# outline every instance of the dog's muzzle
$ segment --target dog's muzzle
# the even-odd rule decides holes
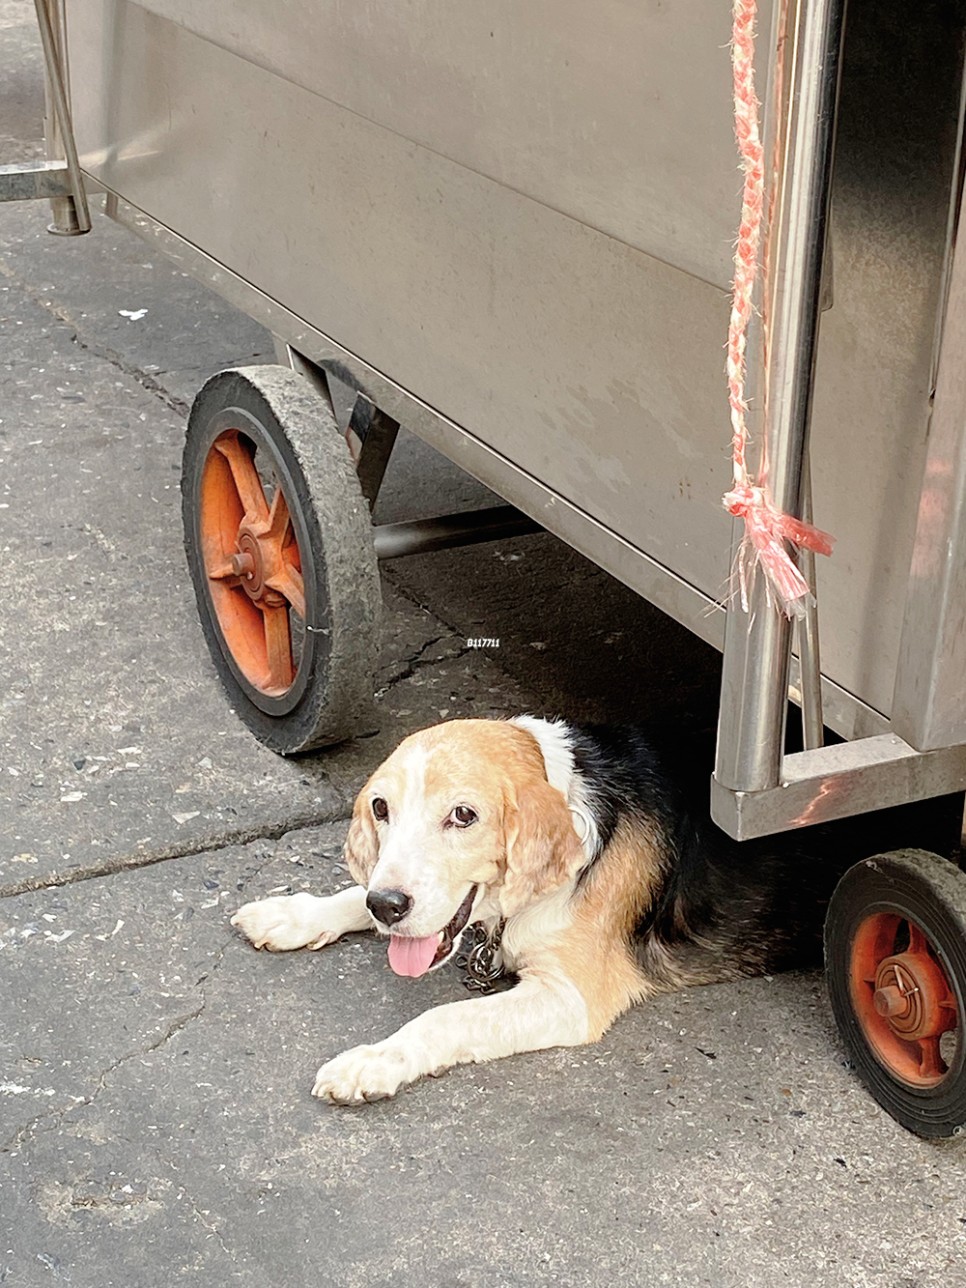
[[[479,886],[473,885],[452,919],[443,930],[433,935],[421,937],[391,934],[388,954],[390,965],[394,972],[402,976],[418,977],[444,962],[454,951],[456,943],[469,920]]]

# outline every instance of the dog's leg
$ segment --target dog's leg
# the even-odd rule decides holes
[[[512,990],[495,995],[447,1004],[426,1012],[380,1043],[352,1048],[319,1068],[312,1094],[336,1104],[353,1104],[392,1096],[402,1085],[460,1063],[482,1062],[521,1052],[583,1043],[590,1040],[587,1010],[580,992],[564,977],[524,977]]]
[[[241,929],[256,948],[283,951],[301,948],[320,949],[348,933],[373,928],[373,923],[366,907],[366,889],[356,885],[331,896],[318,897],[305,893],[272,897],[246,904],[231,917],[231,924]]]

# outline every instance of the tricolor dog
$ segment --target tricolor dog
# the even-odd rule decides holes
[[[798,961],[802,947],[814,947],[821,919],[812,915],[791,929],[788,903],[800,914],[810,899],[789,896],[781,866],[728,841],[690,804],[676,767],[639,732],[569,724],[526,716],[505,721],[457,720],[408,736],[371,777],[356,800],[345,846],[346,861],[357,886],[323,898],[303,893],[248,903],[231,918],[256,947],[279,951],[327,946],[350,932],[374,929],[388,939],[388,963],[399,976],[419,977],[452,959],[468,926],[483,930],[519,981],[507,990],[430,1009],[384,1040],[345,1051],[319,1068],[313,1094],[340,1105],[393,1096],[402,1086],[457,1064],[597,1040],[626,1008],[667,990],[759,973]],[[706,803],[708,766],[698,763],[691,772]]]

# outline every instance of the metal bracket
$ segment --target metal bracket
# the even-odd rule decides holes
[[[784,756],[779,786],[754,792],[731,790],[712,778],[711,811],[715,823],[736,840],[746,840],[966,790],[966,745],[924,753],[918,752],[895,734],[886,734]]]
[[[0,202],[24,200],[69,198],[73,196],[67,166],[62,163],[44,161],[0,167]]]
[[[330,368],[314,363],[276,334],[273,340],[278,361],[305,376],[329,406],[339,429],[345,439],[370,511],[374,509],[399,429],[399,424],[380,409],[359,389],[343,380]]]

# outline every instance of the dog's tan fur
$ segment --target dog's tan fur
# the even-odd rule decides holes
[[[631,930],[650,900],[650,888],[642,876],[650,867],[656,877],[659,862],[655,851],[651,864],[641,862],[642,852],[647,856],[649,838],[622,825],[607,851],[607,863],[595,866],[588,878],[575,912],[573,925],[555,952],[563,970],[579,989],[587,1006],[591,1042],[604,1034],[616,1017],[635,1003],[659,991],[641,971],[628,950]]]
[[[521,978],[509,992],[458,1002],[427,1012],[383,1042],[353,1049],[321,1066],[313,1093],[336,1103],[353,1103],[394,1094],[401,1085],[459,1062],[480,1061],[515,1052],[594,1041],[634,1002],[694,979],[668,959],[647,970],[631,946],[632,931],[653,900],[664,862],[661,838],[644,823],[624,818],[591,870],[579,878],[588,857],[575,823],[575,808],[550,781],[541,743],[526,728],[510,723],[469,719],[440,725],[407,738],[375,772],[357,797],[345,847],[348,866],[359,886],[324,900],[301,895],[249,903],[231,918],[258,948],[322,947],[344,933],[373,926],[366,908],[366,889],[390,882],[413,894],[412,935],[433,935],[448,923],[473,885],[480,888],[471,919],[494,927],[504,919],[503,949],[507,966]],[[443,823],[459,804],[471,805],[479,818],[464,830]],[[389,821],[375,819],[373,799],[388,802]]]

